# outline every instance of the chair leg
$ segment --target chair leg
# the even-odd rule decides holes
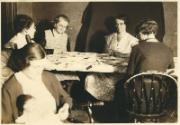
[[[94,123],[94,120],[92,116],[92,110],[90,106],[87,107],[88,111],[88,114],[90,118],[90,123]]]

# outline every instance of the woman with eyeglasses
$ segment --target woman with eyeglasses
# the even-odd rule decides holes
[[[59,53],[63,52],[70,51],[70,46],[68,33],[67,35],[66,31],[70,21],[69,22],[69,18],[65,15],[59,15],[54,18],[54,25],[53,29],[51,29],[45,30],[45,39],[46,43],[45,48],[48,49],[53,49],[54,51],[54,53]]]
[[[51,29],[45,30],[45,39],[46,43],[45,48],[46,50],[54,50],[49,54],[54,54],[55,56],[61,54],[63,52],[71,51],[70,50],[70,43],[68,34],[66,32],[70,22],[69,18],[66,15],[62,14],[57,16],[54,18],[54,25],[53,29]],[[71,87],[73,83],[80,80],[77,74],[76,73],[58,72],[57,74],[56,72],[56,77],[57,77],[59,81],[63,82],[65,87],[70,94]],[[49,53],[48,51],[46,52]]]

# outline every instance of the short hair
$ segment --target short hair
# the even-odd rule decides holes
[[[70,22],[69,18],[65,15],[63,14],[59,14],[61,15],[57,15],[54,19],[54,24],[57,24],[59,22],[59,18],[62,18],[69,23]]]
[[[15,72],[21,71],[22,70],[30,65],[30,61],[40,59],[45,58],[46,54],[44,50],[41,46],[40,44],[34,43],[28,43],[28,44],[24,46],[24,47],[20,49],[14,50],[13,51],[8,62],[8,66]]]
[[[118,19],[123,20],[126,25],[130,22],[129,21],[128,17],[124,14],[120,14],[114,17],[114,23],[116,19]]]
[[[31,28],[30,27],[33,23],[34,22],[32,18],[26,15],[20,14],[21,15],[17,15],[14,20],[14,28],[16,33],[19,32],[23,31],[22,30],[26,28],[27,29]]]
[[[140,21],[136,27],[135,30],[136,35],[138,35],[140,32],[144,34],[149,34],[154,33],[156,35],[158,31],[159,27],[157,22],[155,20],[149,19],[145,19],[141,21]]]

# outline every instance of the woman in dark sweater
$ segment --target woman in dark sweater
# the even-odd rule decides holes
[[[55,115],[58,111],[60,107],[62,110],[61,114],[64,114],[68,116],[69,107],[70,109],[72,106],[72,100],[70,96],[65,92],[60,84],[56,78],[52,73],[45,71],[44,70],[44,66],[46,63],[45,53],[41,46],[35,43],[30,43],[23,47],[22,49],[18,50],[18,58],[16,58],[17,64],[19,66],[16,73],[8,80],[6,82],[3,86],[2,91],[2,123],[14,123],[20,114],[16,105],[17,99],[20,95],[26,94],[30,95],[36,99],[38,105],[37,105],[39,112],[42,112],[42,114],[50,113],[54,113]]]
[[[127,71],[129,77],[141,72],[150,71],[148,70],[153,70],[161,72],[167,72],[165,71],[169,68],[173,68],[174,67],[173,58],[173,54],[171,50],[164,44],[157,39],[156,36],[156,35],[158,31],[158,26],[157,22],[153,20],[148,19],[139,23],[139,25],[137,25],[136,32],[140,40],[139,44],[133,47],[131,53]]]

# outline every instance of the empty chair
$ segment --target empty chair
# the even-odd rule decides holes
[[[134,122],[143,122],[143,120],[146,122],[159,122],[159,118],[164,115],[167,114],[169,108],[171,108],[175,106],[177,106],[177,92],[176,79],[175,79],[171,76],[163,73],[153,72],[144,72],[133,76],[126,81],[124,85],[126,102],[126,110],[130,116],[134,119]]]

